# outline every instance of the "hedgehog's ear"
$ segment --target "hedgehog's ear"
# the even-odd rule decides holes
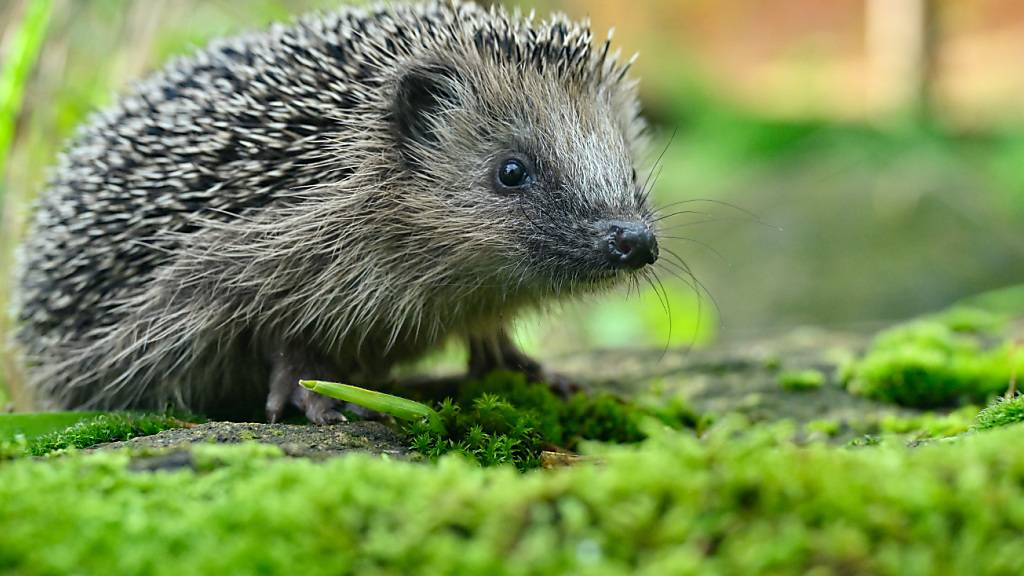
[[[437,116],[445,110],[455,108],[459,106],[458,89],[460,79],[456,70],[447,64],[421,64],[406,71],[399,81],[393,104],[393,116],[397,132],[401,139],[429,146],[437,143],[438,139],[434,131]]]

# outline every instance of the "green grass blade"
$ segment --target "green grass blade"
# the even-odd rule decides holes
[[[8,151],[13,139],[17,116],[21,108],[25,85],[41,49],[50,17],[52,5],[52,0],[33,0],[28,3],[23,19],[14,30],[9,54],[0,71],[0,174],[4,173]]]
[[[13,441],[17,436],[22,435],[29,441],[47,434],[63,430],[82,421],[94,418],[101,413],[95,412],[50,412],[48,413],[30,413],[0,414],[0,442],[7,441]]]
[[[299,384],[314,392],[344,401],[353,403],[375,411],[387,414],[403,420],[415,420],[426,418],[434,430],[443,431],[443,425],[439,416],[436,411],[424,404],[392,395],[348,385],[328,382],[303,380]]]

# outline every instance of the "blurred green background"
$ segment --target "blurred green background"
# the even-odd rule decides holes
[[[607,346],[695,346],[808,324],[863,330],[941,307],[970,294],[1024,281],[1024,147],[1024,73],[1024,4],[1014,0],[646,0],[642,3],[543,0],[512,3],[544,13],[557,8],[577,18],[592,17],[598,38],[614,24],[617,44],[627,53],[638,50],[642,97],[656,131],[656,152],[665,149],[655,199],[661,205],[688,199],[708,200],[685,205],[697,212],[668,219],[662,242],[688,262],[704,290],[661,270],[671,314],[650,290],[637,294],[623,290],[522,319],[519,336],[531,350],[549,355]],[[0,303],[7,308],[13,253],[47,172],[63,142],[90,112],[112,101],[117,93],[171,56],[188,52],[213,37],[254,29],[308,10],[336,7],[338,0],[0,0],[0,201],[3,211],[0,232]],[[5,354],[6,381],[17,382],[15,363]],[[0,338],[10,331],[10,318],[0,320]]]

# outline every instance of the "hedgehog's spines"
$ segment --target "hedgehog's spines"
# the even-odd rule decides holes
[[[552,189],[549,198],[567,219],[585,218],[600,205],[625,210],[617,194],[639,129],[627,71],[608,41],[596,48],[589,23],[574,24],[561,14],[539,22],[534,15],[449,0],[407,5],[381,4],[304,17],[262,32],[216,41],[193,55],[174,59],[110,107],[93,115],[63,154],[39,206],[20,273],[18,338],[33,368],[31,384],[60,407],[163,407],[164,402],[203,406],[214,395],[250,387],[274,341],[313,342],[325,350],[343,350],[346,362],[368,372],[397,352],[409,355],[454,332],[468,332],[526,305],[573,291],[579,271],[527,244],[539,241],[525,209],[503,214],[488,206],[506,201],[486,196],[472,214],[460,194],[480,183],[465,176],[491,162],[494,151],[468,147],[480,133],[531,135],[567,152],[557,160],[578,189],[578,205],[564,189]],[[459,90],[483,114],[448,129],[455,149],[442,154],[416,143],[397,141],[392,103],[404,73],[440,60],[460,73]],[[444,160],[415,172],[422,198],[412,193],[403,154]],[[491,258],[482,270],[475,259],[482,242],[508,259]],[[450,109],[427,119],[437,125],[460,117]],[[443,190],[446,185],[459,191],[431,196],[423,190]],[[221,391],[202,385],[221,380],[230,374]],[[484,236],[503,229],[510,238]],[[555,248],[574,239],[551,239]],[[543,125],[509,126],[513,122],[536,122]],[[462,171],[444,165],[464,161]]]

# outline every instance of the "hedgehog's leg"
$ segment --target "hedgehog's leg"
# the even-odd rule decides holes
[[[497,333],[480,336],[469,337],[469,372],[471,377],[482,377],[494,370],[505,369],[524,373],[529,379],[540,381],[543,376],[543,370],[541,364],[522,352],[510,338],[505,330],[501,329]]]
[[[565,397],[579,391],[579,387],[568,379],[560,375],[545,370],[541,364],[520,350],[503,328],[494,333],[483,336],[473,336],[469,338],[469,376],[475,378],[480,378],[494,370],[502,369],[522,372],[530,381],[546,383],[553,391]]]
[[[280,421],[290,404],[300,409],[309,421],[315,424],[328,424],[346,421],[345,416],[338,410],[339,404],[336,400],[310,391],[298,384],[301,379],[320,379],[337,380],[333,372],[322,363],[311,360],[307,355],[288,349],[282,349],[272,354],[269,392],[266,404],[267,420],[272,423]]]

